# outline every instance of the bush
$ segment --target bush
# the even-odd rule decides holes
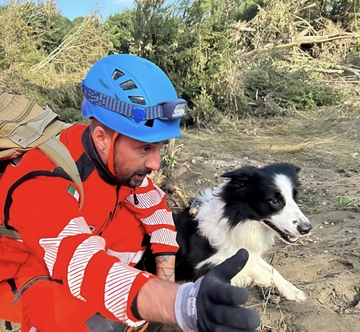
[[[42,104],[47,104],[60,114],[66,121],[83,121],[75,110],[80,109],[82,94],[80,88],[81,81],[92,64],[105,55],[111,53],[132,53],[146,58],[161,67],[173,82],[180,97],[188,100],[191,110],[184,124],[202,127],[214,127],[225,118],[235,119],[250,115],[270,116],[287,114],[289,109],[295,109],[299,112],[308,112],[319,106],[338,104],[346,97],[343,92],[325,83],[332,78],[319,72],[339,71],[339,65],[350,54],[358,55],[355,38],[349,38],[349,32],[356,31],[356,24],[344,24],[344,18],[351,18],[348,5],[356,3],[352,0],[341,1],[347,6],[336,6],[336,13],[325,12],[327,19],[321,16],[325,9],[334,7],[308,5],[307,1],[287,0],[176,0],[171,2],[162,0],[134,0],[135,8],[111,16],[103,23],[97,12],[87,17],[76,18],[72,22],[61,16],[54,0],[36,2],[29,0],[9,0],[8,4],[0,6],[0,85],[12,92],[25,94]],[[311,41],[314,37],[336,36],[319,43],[297,43],[304,38]],[[323,1],[315,0],[315,4],[335,4],[335,0]],[[319,70],[317,74],[311,71],[314,66]],[[335,37],[339,35],[347,35],[345,39]],[[275,48],[282,51],[272,52]]]
[[[95,13],[85,18],[75,19],[71,24],[61,16],[54,0],[36,2],[27,0],[12,0],[0,8],[0,66],[1,72],[0,81],[2,86],[9,92],[26,95],[42,105],[48,104],[55,111],[60,114],[63,120],[70,121],[82,121],[81,116],[69,111],[69,109],[79,110],[82,98],[80,86],[82,79],[92,64],[107,53],[111,44],[109,36],[100,22],[100,17]]]
[[[278,61],[279,55],[273,57],[266,55],[257,58],[246,72],[243,79],[245,94],[249,100],[256,102],[261,107],[260,111],[261,115],[284,115],[290,108],[300,112],[309,112],[320,106],[324,106],[340,104],[345,97],[344,92],[323,83],[323,77],[319,76],[315,77],[311,71],[306,70],[302,67],[279,65]]]

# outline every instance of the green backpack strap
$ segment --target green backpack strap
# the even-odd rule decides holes
[[[69,151],[65,146],[65,145],[55,138],[50,138],[37,146],[46,155],[59,167],[63,170],[78,188],[79,192],[80,192],[79,209],[81,209],[83,205],[84,199],[84,192],[82,182],[76,164],[71,155]],[[12,228],[9,228],[5,225],[0,224],[0,237],[3,236],[10,238],[17,239],[21,239],[21,237],[17,230]],[[24,178],[31,175],[32,174],[27,174]],[[34,173],[41,172],[45,172],[40,170]],[[53,172],[49,171],[49,175]]]
[[[79,208],[80,209],[82,208],[84,200],[84,192],[82,182],[76,164],[71,155],[69,151],[65,146],[65,145],[55,138],[50,138],[37,146],[46,155],[59,167],[66,173],[77,187],[80,193]],[[3,236],[10,238],[17,239],[21,239],[20,235],[15,229],[9,228],[4,225],[0,224],[0,237]]]
[[[21,239],[20,235],[17,231],[13,229],[9,229],[4,225],[0,224],[0,237],[2,236],[15,239]]]
[[[46,154],[55,164],[63,169],[69,176],[74,183],[78,188],[80,192],[80,197],[79,208],[81,209],[83,205],[84,199],[84,192],[82,182],[76,164],[71,155],[69,151],[64,144],[57,139],[53,137],[38,145],[38,148]]]

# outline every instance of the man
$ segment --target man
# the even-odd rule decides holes
[[[131,55],[112,55],[100,59],[89,71],[82,84],[84,96],[82,114],[91,119],[90,126],[76,125],[62,132],[59,138],[68,148],[79,169],[84,189],[84,206],[79,210],[79,192],[74,183],[47,157],[38,149],[29,151],[8,166],[1,180],[0,197],[0,218],[8,226],[17,230],[22,240],[0,237],[0,318],[22,324],[21,332],[43,332],[122,331],[125,326],[137,327],[148,321],[177,324],[184,330],[207,331],[253,331],[259,324],[259,317],[254,311],[237,306],[247,301],[247,291],[229,285],[229,280],[246,264],[248,253],[243,250],[196,282],[179,285],[173,282],[175,254],[178,248],[175,228],[165,195],[146,175],[160,167],[160,149],[170,139],[180,135],[179,127],[180,117],[186,113],[186,102],[178,98],[172,83],[161,69],[147,60]],[[145,248],[142,243],[145,234],[150,234],[152,251],[157,261],[157,277],[133,267],[140,259]]]

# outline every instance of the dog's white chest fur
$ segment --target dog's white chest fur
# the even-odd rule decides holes
[[[200,268],[205,264],[217,265],[233,255],[241,248],[245,248],[249,253],[249,259],[243,270],[232,279],[232,284],[241,287],[245,287],[251,285],[256,285],[267,288],[275,286],[283,296],[290,300],[301,302],[306,299],[305,293],[298,289],[280,275],[278,271],[263,260],[262,255],[266,251],[274,244],[276,233],[261,221],[248,219],[243,221],[232,227],[224,215],[224,210],[225,202],[220,199],[219,195],[225,183],[214,190],[208,189],[203,191],[197,199],[201,202],[201,208],[196,216],[199,223],[199,233],[209,241],[210,245],[214,248],[216,253],[207,259],[198,264],[195,268]]]

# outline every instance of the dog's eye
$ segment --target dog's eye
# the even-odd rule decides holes
[[[280,201],[278,199],[274,198],[270,200],[270,203],[275,206],[280,205]]]

